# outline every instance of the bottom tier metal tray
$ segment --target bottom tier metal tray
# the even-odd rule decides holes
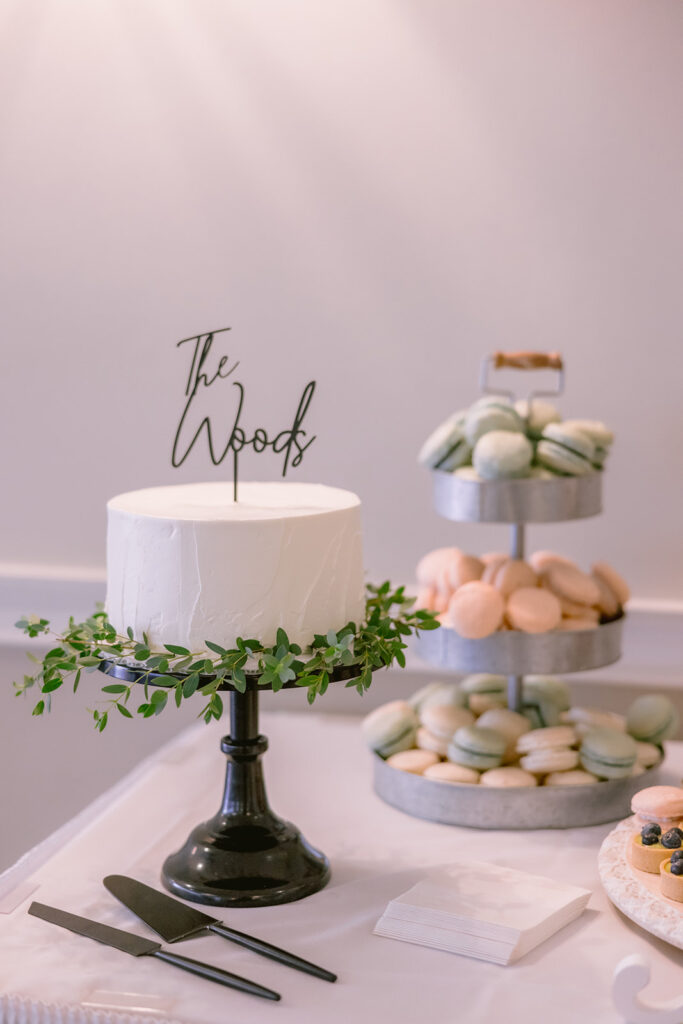
[[[387,803],[412,816],[445,824],[485,829],[519,830],[580,827],[606,823],[629,816],[632,796],[641,789],[656,784],[662,762],[638,776],[581,786],[497,788],[474,785],[460,785],[432,780],[393,768],[378,756],[374,755],[374,787],[377,794]]]

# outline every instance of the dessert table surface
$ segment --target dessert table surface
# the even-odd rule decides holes
[[[640,952],[652,965],[652,991],[659,1000],[683,995],[683,953],[637,928],[609,903],[600,885],[597,867],[598,848],[612,826],[529,832],[491,832],[450,827],[414,819],[382,803],[371,788],[371,760],[359,735],[359,719],[335,715],[273,712],[262,715],[261,727],[271,743],[264,760],[270,803],[278,814],[295,822],[309,840],[332,859],[332,880],[326,889],[304,900],[276,907],[209,911],[232,925],[330,968],[340,976],[334,985],[306,976],[210,935],[172,946],[175,951],[217,965],[280,991],[283,1001],[272,1004],[185,974],[150,958],[135,959],[26,915],[32,899],[151,937],[151,933],[103,888],[101,878],[110,873],[128,874],[157,887],[163,858],[182,844],[191,827],[218,810],[226,762],[218,747],[227,723],[194,726],[160,750],[78,816],[0,876],[0,1020],[5,1024],[75,1024],[141,1021],[210,1024],[266,1022],[313,1024],[374,1020],[413,1024],[418,1017],[433,1024],[511,1020],[533,1024],[619,1021],[610,996],[614,968],[623,957]],[[372,930],[388,901],[406,890],[431,869],[463,858],[500,864],[591,889],[589,907],[580,918],[511,966],[503,967],[372,935]],[[683,770],[683,744],[671,743],[668,752],[666,781],[679,781]]]

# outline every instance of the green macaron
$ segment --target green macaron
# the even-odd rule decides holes
[[[515,404],[516,410],[525,423],[527,436],[534,440],[538,440],[547,424],[561,422],[561,415],[553,404],[535,397],[531,402],[524,400],[518,400]]]
[[[561,720],[561,709],[554,696],[537,692],[529,691],[523,682],[523,696],[521,713],[529,720],[532,729],[545,728],[558,725]]]
[[[501,765],[508,741],[506,737],[494,730],[474,725],[472,726],[461,726],[456,732],[448,747],[448,759],[453,762],[464,766],[484,770]]]
[[[490,480],[523,477],[528,475],[533,455],[533,448],[531,443],[523,433],[517,433],[506,430],[492,430],[484,435],[477,441],[472,454],[472,461],[476,470],[483,479]]]
[[[616,779],[630,776],[637,759],[637,748],[635,740],[625,733],[607,728],[597,728],[590,731],[584,736],[580,749],[580,760],[584,769],[599,777],[607,779]]]
[[[384,759],[397,752],[409,749],[415,745],[416,731],[419,724],[416,713],[407,701],[397,700],[383,705],[370,712],[363,720],[361,727],[367,745]]]
[[[419,716],[422,710],[428,707],[442,706],[465,707],[465,696],[458,684],[443,682],[432,682],[421,688],[409,698],[409,702]]]
[[[569,710],[571,703],[571,698],[569,688],[565,681],[555,676],[537,675],[524,676],[523,687],[524,698],[531,700],[541,698],[553,701],[558,707],[560,712]]]
[[[507,681],[505,676],[494,674],[471,674],[462,679],[460,686],[464,697],[465,706],[469,707],[469,702],[472,695],[486,695],[505,700],[507,691]]]
[[[676,734],[679,724],[679,715],[671,701],[665,696],[652,694],[639,697],[630,706],[627,712],[627,732],[638,741],[657,744],[661,744],[663,740],[671,738]]]
[[[536,462],[557,472],[568,475],[584,475],[593,471],[597,468],[595,444],[586,433],[570,423],[551,423],[544,428],[536,449]]]
[[[524,422],[509,400],[501,396],[484,396],[469,409],[465,422],[465,431],[468,442],[473,448],[480,438],[491,431],[503,431],[524,434]]]
[[[436,428],[424,443],[418,455],[418,462],[426,467],[446,471],[452,471],[469,462],[471,457],[471,447],[467,441],[464,428],[465,418],[465,412],[456,412]]]
[[[563,426],[578,430],[588,436],[595,446],[595,451],[593,460],[597,465],[602,466],[609,452],[614,439],[614,434],[605,424],[599,421],[581,419],[565,420]]]

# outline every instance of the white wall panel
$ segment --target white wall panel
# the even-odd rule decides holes
[[[606,480],[606,516],[595,521],[533,530],[531,544],[559,546],[584,560],[604,556],[624,571],[639,598],[679,600],[683,595],[681,337],[683,318],[683,6],[676,0],[494,0],[219,0],[5,0],[0,6],[0,321],[2,325],[0,562],[97,569],[104,561],[104,504],[109,495],[136,487],[229,474],[197,451],[178,472],[169,465],[187,365],[173,341],[198,331],[229,324],[247,393],[246,418],[254,424],[284,424],[306,379],[320,383],[306,426],[319,434],[296,477],[352,488],[362,496],[368,569],[373,577],[408,579],[422,550],[451,540],[472,549],[498,546],[503,531],[442,523],[431,510],[428,483],[414,456],[430,427],[474,396],[480,357],[495,348],[559,348],[568,362],[566,414],[604,418],[618,433]],[[275,477],[278,460],[244,455],[244,477]]]

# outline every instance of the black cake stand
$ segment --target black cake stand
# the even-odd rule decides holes
[[[331,878],[328,858],[309,844],[294,825],[278,817],[268,805],[261,759],[268,746],[268,739],[259,733],[258,722],[259,690],[272,688],[258,685],[258,675],[247,674],[247,687],[243,694],[226,682],[219,687],[230,692],[231,733],[221,739],[221,749],[228,759],[222,804],[216,815],[195,827],[181,849],[167,857],[162,868],[162,881],[169,890],[182,898],[206,905],[243,907],[266,906],[298,900],[323,888]],[[107,675],[128,683],[145,681],[171,689],[171,683],[154,683],[161,674],[106,659],[98,667]],[[330,682],[354,679],[359,672],[353,664],[330,671]],[[212,676],[201,676],[200,687],[210,682]],[[165,673],[166,679],[174,673]]]

